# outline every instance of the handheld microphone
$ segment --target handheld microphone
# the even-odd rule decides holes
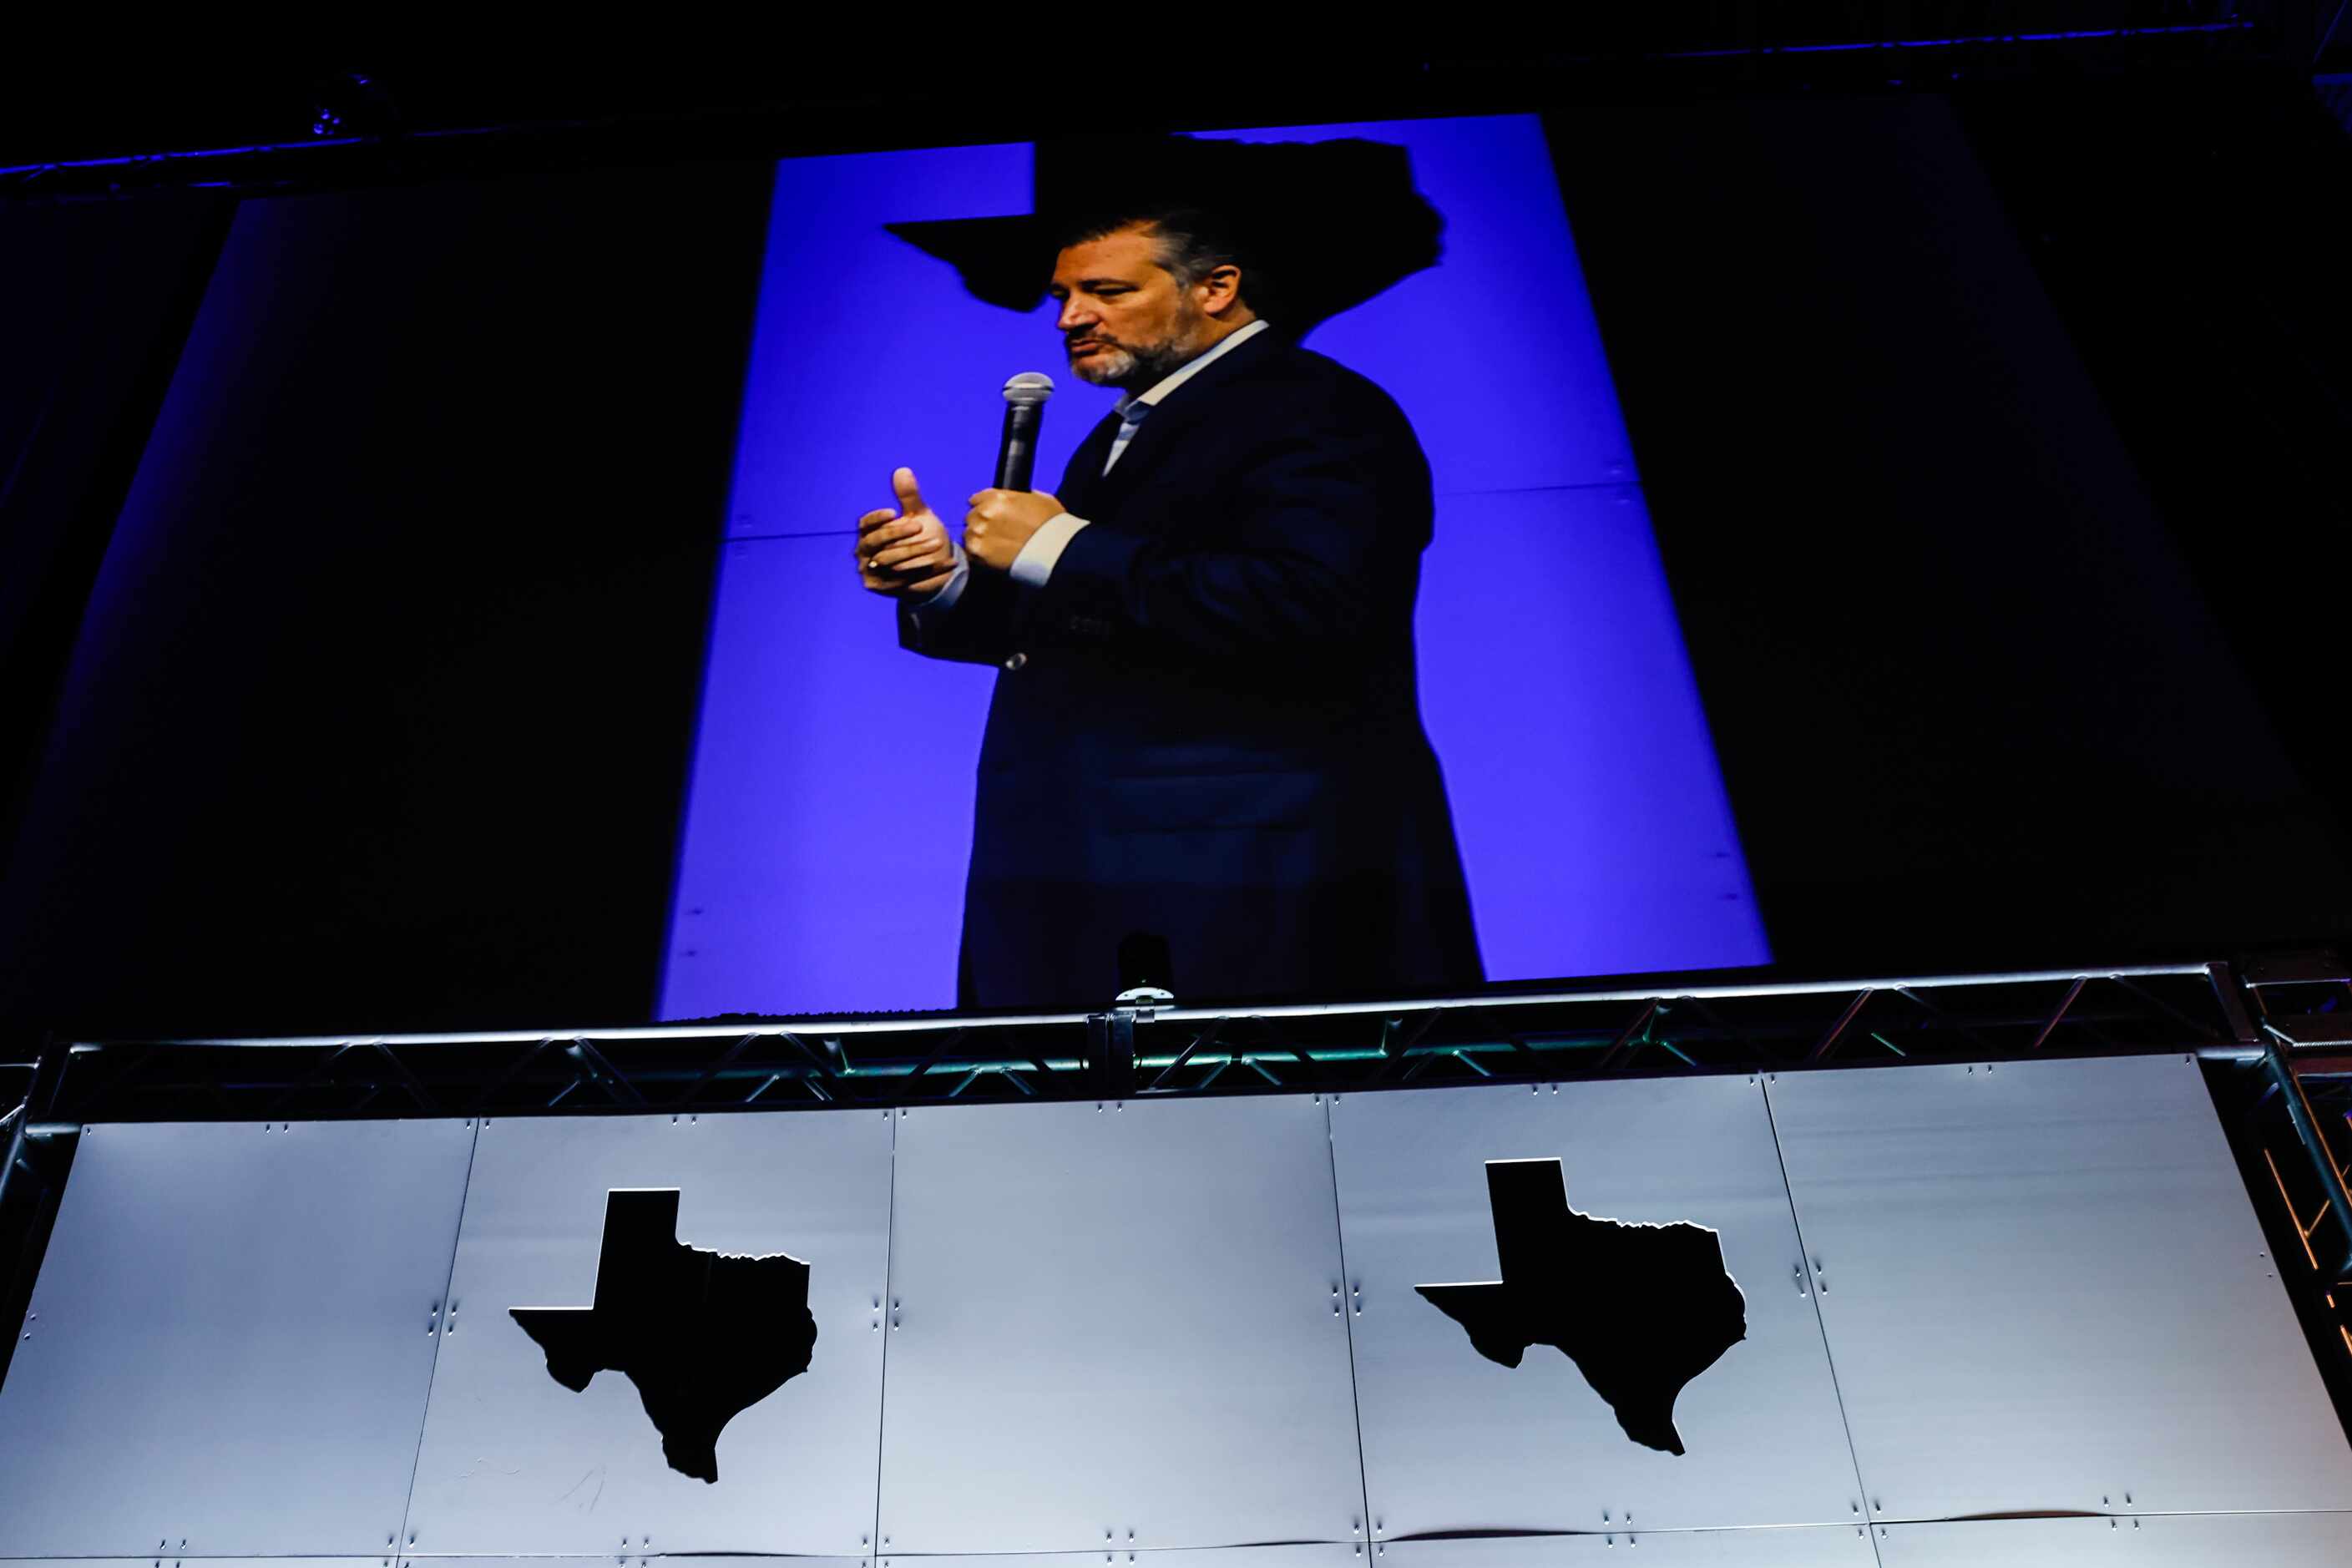
[[[1040,372],[1017,374],[1005,384],[1003,394],[1007,405],[1003,430],[994,488],[1013,490],[1030,490],[1036,445],[1042,427],[1044,406],[1055,391],[1052,379]]]

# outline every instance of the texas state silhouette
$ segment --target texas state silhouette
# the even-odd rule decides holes
[[[1496,1282],[1419,1285],[1416,1291],[1464,1327],[1478,1353],[1514,1369],[1533,1344],[1549,1344],[1563,1352],[1614,1413],[1625,1435],[1640,1444],[1679,1456],[1685,1451],[1672,1415],[1680,1391],[1745,1336],[1744,1297],[1727,1271],[1717,1233],[1694,1224],[1629,1224],[1580,1214],[1567,1204],[1561,1163],[1552,1160],[1488,1161],[1486,1169],[1502,1279]]]
[[[509,1309],[511,1316],[546,1352],[548,1372],[562,1386],[583,1392],[598,1371],[618,1370],[635,1384],[672,1468],[709,1483],[718,1480],[715,1443],[729,1421],[809,1367],[817,1331],[807,1304],[810,1266],[788,1256],[740,1257],[695,1249],[675,1239],[680,1194],[676,1190],[623,1189],[609,1192],[593,1307]]]

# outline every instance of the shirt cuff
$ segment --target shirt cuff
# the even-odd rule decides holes
[[[948,582],[928,598],[909,605],[910,612],[919,615],[928,612],[943,612],[951,608],[963,591],[970,577],[969,563],[960,544],[955,546],[955,563]]]
[[[1042,587],[1047,581],[1054,567],[1071,539],[1089,522],[1064,511],[1045,521],[1026,542],[1011,564],[1009,574],[1014,582],[1032,588]]]

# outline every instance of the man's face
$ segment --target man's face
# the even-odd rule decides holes
[[[1074,373],[1087,382],[1135,392],[1148,387],[1192,357],[1204,343],[1210,323],[1191,289],[1182,287],[1160,261],[1160,240],[1148,229],[1135,226],[1062,250],[1048,293],[1062,305],[1058,321]]]

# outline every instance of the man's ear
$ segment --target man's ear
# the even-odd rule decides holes
[[[1240,303],[1242,273],[1236,266],[1227,264],[1214,268],[1202,277],[1194,287],[1202,290],[1200,304],[1204,313],[1216,317],[1227,316]]]

